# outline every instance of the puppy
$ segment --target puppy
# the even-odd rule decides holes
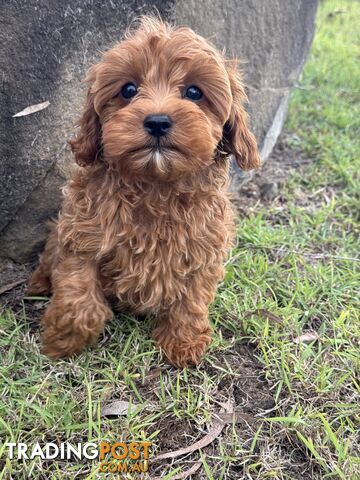
[[[101,61],[90,69],[87,76],[89,89],[78,135],[70,142],[78,167],[65,188],[62,210],[50,233],[40,264],[30,280],[29,294],[52,293],[52,298],[42,320],[44,353],[55,358],[76,355],[95,340],[113,314],[108,302],[115,299],[120,308],[137,313],[152,312],[155,316],[153,338],[172,364],[181,367],[198,363],[211,340],[211,330],[208,320],[208,307],[214,298],[217,284],[223,277],[223,262],[233,238],[233,219],[227,192],[229,154],[233,154],[242,170],[259,167],[259,159],[255,138],[249,131],[243,106],[246,96],[234,62],[229,62],[208,42],[188,28],[175,28],[157,19],[147,17],[142,19],[137,29],[127,34],[123,41],[104,54]]]

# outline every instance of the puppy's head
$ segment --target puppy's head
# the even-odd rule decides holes
[[[174,28],[154,18],[144,18],[137,29],[131,33],[120,43],[104,54],[101,62],[90,69],[87,78],[90,86],[78,136],[71,143],[76,160],[82,167],[101,160],[122,174],[139,178],[159,178],[165,180],[173,180],[185,174],[194,173],[229,153],[233,154],[242,169],[255,168],[260,164],[255,139],[247,128],[247,117],[243,107],[246,96],[234,63],[227,62],[217,50],[189,28]]]

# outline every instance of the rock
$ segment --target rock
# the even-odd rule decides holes
[[[269,183],[265,183],[261,185],[260,190],[261,196],[263,200],[267,201],[271,201],[275,199],[279,194],[279,187],[277,183],[273,182]]]
[[[0,67],[1,71],[0,116],[2,127],[0,131],[0,204],[1,208],[0,229],[0,254],[21,262],[27,260],[39,249],[45,238],[46,220],[57,213],[60,201],[60,188],[69,174],[71,157],[67,142],[74,132],[73,125],[81,110],[84,94],[84,87],[81,81],[87,68],[100,57],[100,52],[116,42],[134,17],[157,10],[163,18],[188,25],[212,41],[220,48],[225,47],[229,58],[237,57],[246,61],[244,67],[250,100],[251,122],[264,159],[269,155],[285,119],[289,92],[303,65],[313,36],[317,0],[266,0],[157,0],[149,2],[136,0],[28,0],[14,0],[0,3]],[[31,115],[13,118],[14,114],[29,106],[48,101],[49,107]],[[240,171],[234,170],[233,189],[237,187],[244,177]]]

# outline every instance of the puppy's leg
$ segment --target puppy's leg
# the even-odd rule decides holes
[[[153,332],[153,337],[158,345],[164,352],[171,363],[178,367],[184,367],[190,365],[196,365],[200,360],[211,340],[211,330],[208,320],[208,309],[206,303],[187,298],[172,305],[167,312],[163,312],[158,319],[158,323]]]
[[[105,300],[97,274],[97,269],[95,263],[89,259],[69,256],[61,260],[53,274],[53,298],[42,319],[43,333],[42,339],[43,343],[43,353],[54,358],[64,357],[79,353],[83,348],[96,340],[106,321],[112,317],[112,312]]]
[[[54,223],[50,225],[50,230],[45,248],[40,257],[39,265],[33,273],[28,283],[27,292],[30,295],[50,294],[52,289],[51,280],[51,273],[57,262],[58,254],[58,242],[57,237],[56,224]]]

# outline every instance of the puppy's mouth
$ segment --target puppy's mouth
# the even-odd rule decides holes
[[[172,144],[161,144],[158,142],[154,145],[145,145],[129,150],[125,153],[129,154],[133,154],[142,153],[147,156],[152,155],[156,156],[162,155],[167,156],[165,155],[169,153],[173,153],[184,154],[181,149],[177,146]]]
[[[134,162],[133,167],[137,170],[141,169],[151,178],[155,177],[169,180],[172,176],[174,171],[174,162],[176,162],[179,157],[184,157],[186,153],[176,145],[168,143],[163,143],[158,141],[151,144],[145,144],[129,150],[126,152],[126,156],[130,159],[130,164]]]

